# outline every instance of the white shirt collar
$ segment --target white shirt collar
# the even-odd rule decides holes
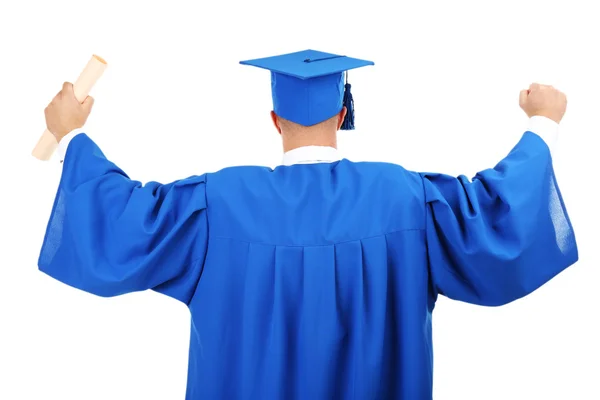
[[[286,152],[283,157],[282,164],[288,166],[296,164],[329,163],[341,160],[341,158],[337,149],[326,146],[304,146]]]

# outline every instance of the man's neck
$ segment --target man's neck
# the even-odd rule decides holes
[[[283,136],[283,146],[284,152],[288,152],[295,149],[308,146],[331,147],[337,149],[337,141],[336,135],[324,135],[317,137],[313,135],[307,136],[300,134],[296,134],[291,137]]]
[[[310,145],[296,148],[292,150],[285,152],[282,159],[282,165],[290,166],[296,164],[332,163],[341,159],[341,157],[337,149],[329,146],[320,146]]]

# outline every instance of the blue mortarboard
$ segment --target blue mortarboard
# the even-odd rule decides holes
[[[274,110],[276,114],[287,120],[306,126],[314,125],[330,118],[340,112],[343,106],[347,106],[347,114],[341,129],[348,130],[354,129],[354,114],[353,99],[347,79],[348,70],[374,64],[374,62],[334,54],[311,50],[306,50],[277,56],[244,61],[239,63],[266,69],[271,71],[271,84]]]

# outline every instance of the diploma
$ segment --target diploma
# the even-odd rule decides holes
[[[92,88],[103,73],[107,66],[106,60],[94,54],[76,81],[73,86],[75,96],[81,104],[87,97]],[[56,149],[58,144],[53,134],[46,129],[39,140],[32,152],[32,155],[39,160],[45,161],[49,160]]]

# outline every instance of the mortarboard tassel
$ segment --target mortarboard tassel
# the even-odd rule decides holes
[[[343,122],[341,126],[341,130],[355,130],[354,121],[354,105],[353,98],[351,92],[351,86],[347,80],[347,71],[346,73],[346,79],[345,90],[343,100],[343,104],[346,108],[347,112]]]

